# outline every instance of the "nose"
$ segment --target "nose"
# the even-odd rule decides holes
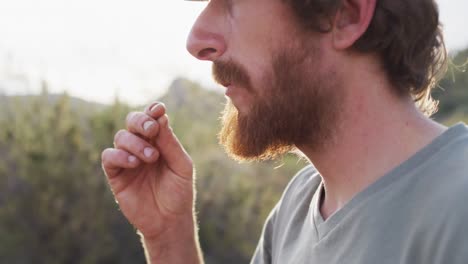
[[[187,40],[187,44],[186,47],[191,55],[200,60],[205,60],[214,61],[223,55],[226,50],[226,42],[222,33],[223,29],[220,25],[224,24],[222,20],[224,19],[221,14],[217,14],[215,9],[210,9],[210,5],[207,6],[203,12],[202,12],[193,26]]]

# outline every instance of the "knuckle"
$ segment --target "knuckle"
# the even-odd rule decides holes
[[[120,130],[115,134],[114,138],[114,142],[119,142],[122,138],[123,137],[124,137],[127,132],[126,130],[122,129]]]
[[[137,118],[137,122],[135,123],[137,123],[139,127],[143,127],[143,126],[146,121],[150,121],[151,119],[147,114],[143,114],[141,115]]]
[[[101,157],[101,163],[105,164],[104,163],[106,162],[106,160],[108,153],[107,149],[106,148],[103,152],[102,150]]]
[[[108,160],[109,162],[109,155],[111,155],[112,151],[111,147],[106,149],[101,153],[101,163],[105,165],[109,163]]]
[[[140,112],[133,112],[133,113],[127,121],[127,127],[130,131],[135,132],[141,132],[141,129],[144,128],[144,125],[146,121],[150,121],[151,119],[148,115]]]
[[[126,117],[126,122],[127,124],[131,123],[131,122],[134,117],[136,113],[136,112],[131,111],[133,112],[129,112]]]

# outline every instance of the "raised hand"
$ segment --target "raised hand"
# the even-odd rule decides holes
[[[160,103],[154,103],[146,108],[143,112],[133,112],[128,115],[126,121],[127,129],[117,132],[114,139],[114,148],[108,148],[102,152],[102,164],[112,190],[121,210],[127,219],[148,239],[161,237],[172,230],[180,228],[181,223],[193,221],[193,206],[194,200],[193,177],[193,167],[191,159],[185,151],[170,128],[164,105]]]

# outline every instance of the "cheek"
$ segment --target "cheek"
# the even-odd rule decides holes
[[[244,63],[246,72],[248,74],[251,88],[250,86],[251,92],[256,94],[261,93],[265,86],[265,81],[271,78],[270,70],[266,70],[272,67],[266,63],[263,63],[259,60],[255,60],[254,55],[250,58],[246,58]]]
[[[241,41],[243,42],[232,44],[232,59],[242,65],[248,74],[253,84],[257,85],[263,81],[263,76],[265,76],[265,73],[271,71],[272,63],[272,54],[269,47],[261,45],[257,43],[253,45],[246,41]]]

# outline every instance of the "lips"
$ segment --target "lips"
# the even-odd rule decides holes
[[[223,82],[219,84],[221,84],[221,85],[227,88],[232,84],[229,82]]]
[[[219,82],[219,84],[223,86],[224,88],[225,86],[225,94],[226,96],[230,96],[231,94],[232,86],[232,82],[224,81],[226,82]]]
[[[232,85],[230,84],[225,84],[227,85],[222,85],[226,88],[225,93],[225,95],[230,97],[232,94]]]

